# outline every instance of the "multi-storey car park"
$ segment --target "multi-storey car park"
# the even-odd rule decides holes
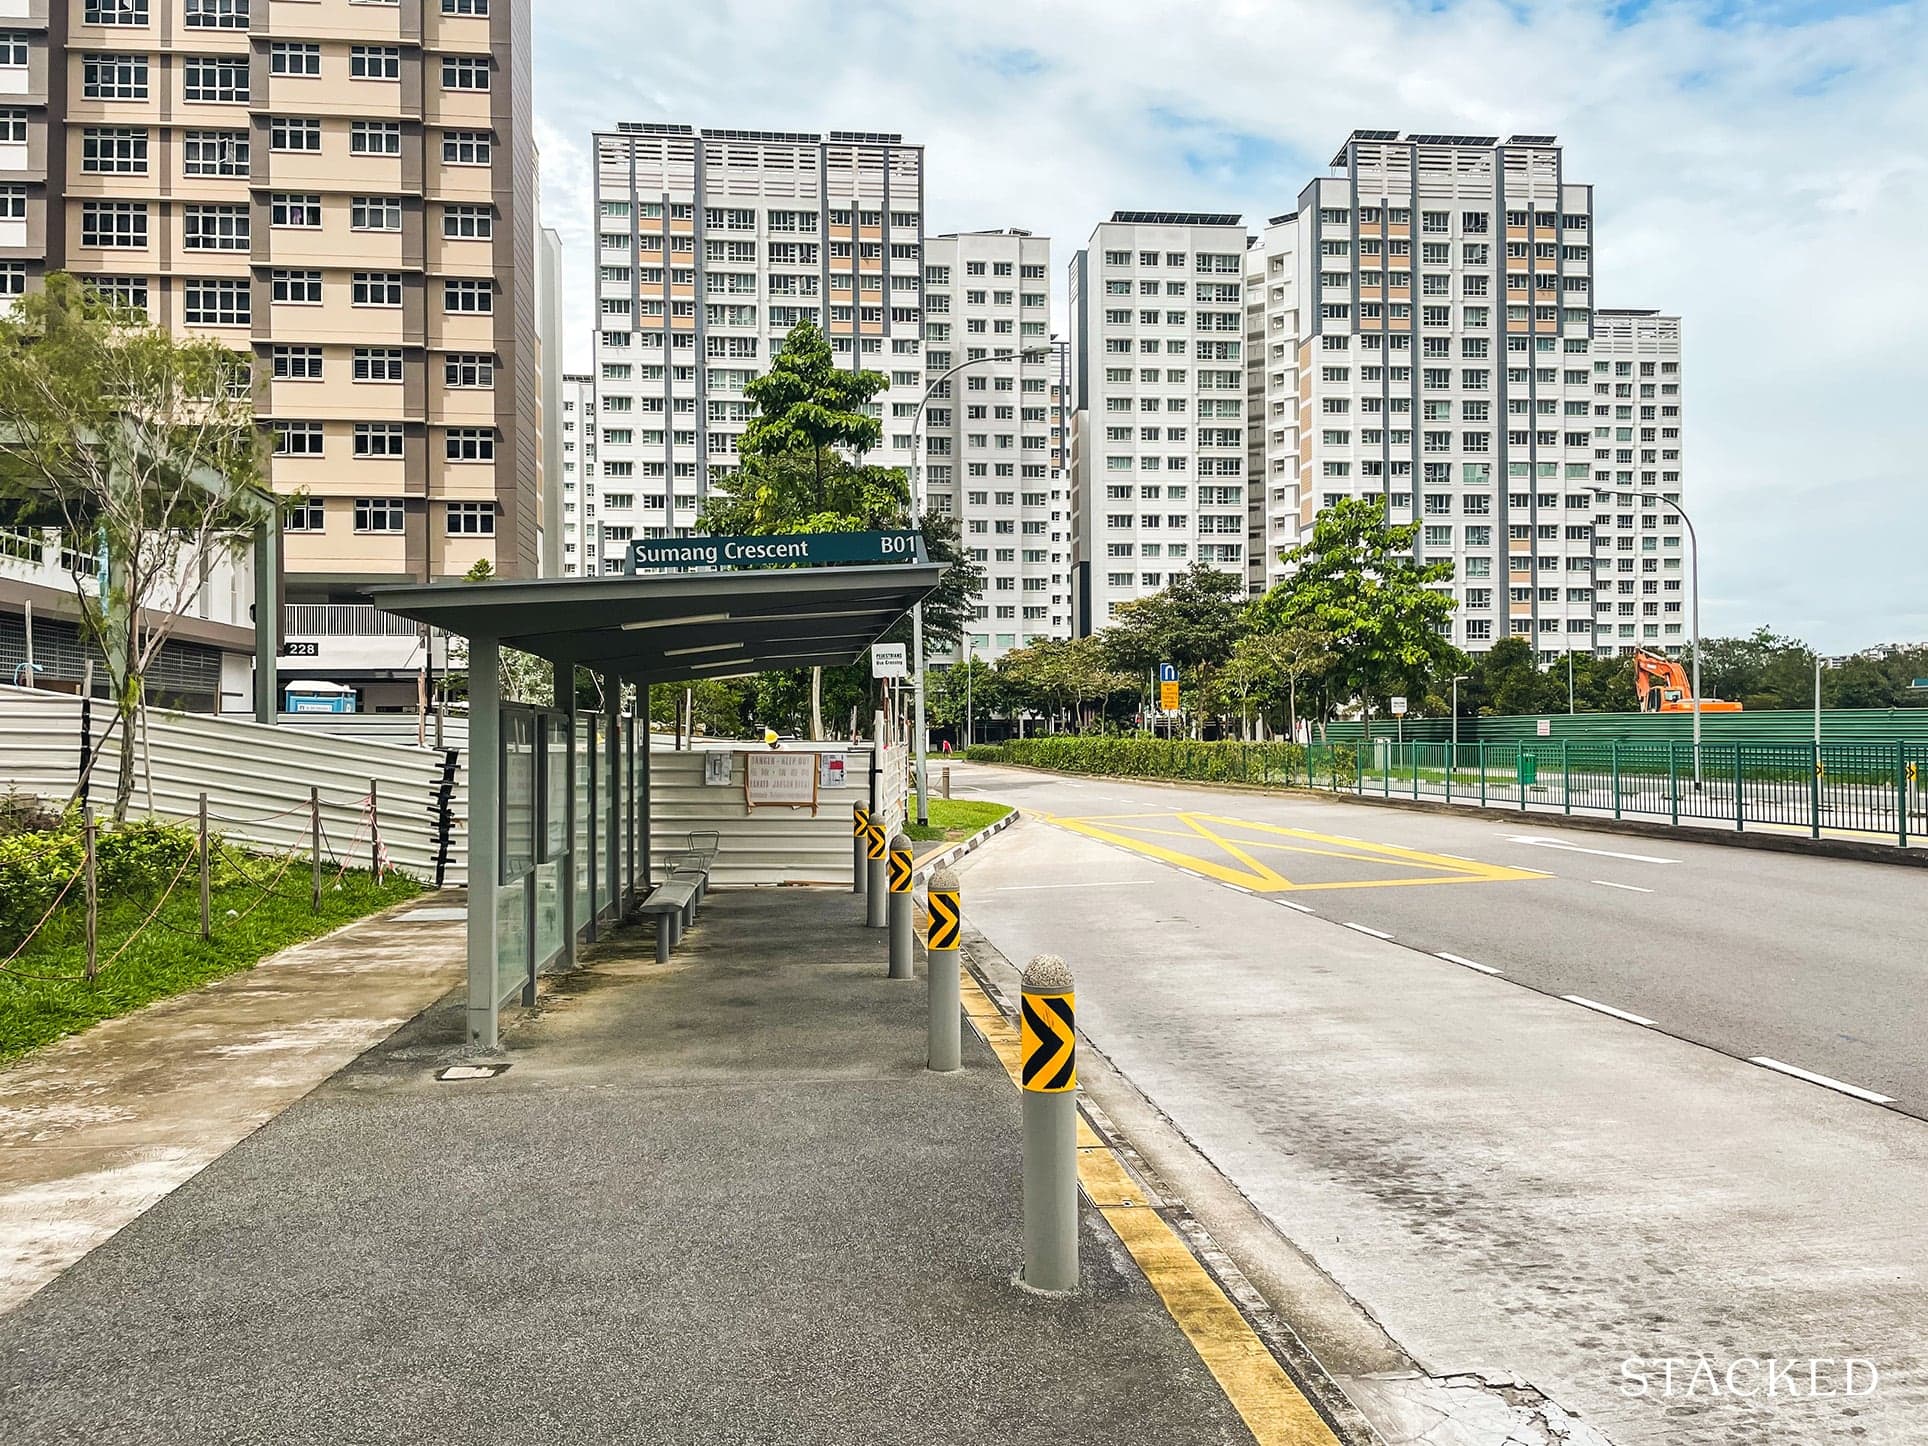
[[[1530,639],[1544,662],[1569,652],[1683,645],[1681,526],[1663,502],[1680,500],[1678,319],[1596,310],[1593,297],[1593,188],[1566,180],[1561,149],[1552,136],[1446,136],[1356,130],[1333,160],[1334,174],[1308,184],[1295,212],[1273,218],[1261,236],[1251,275],[1263,277],[1261,382],[1253,408],[1265,418],[1265,547],[1308,535],[1317,512],[1345,495],[1383,498],[1394,521],[1420,523],[1419,555],[1455,563],[1453,641],[1475,652],[1510,634]],[[1597,498],[1594,487],[1615,488],[1617,503]],[[1639,506],[1635,488],[1660,494]]]
[[[535,154],[530,133],[529,10],[526,0],[303,0],[16,0],[0,8],[0,293],[20,294],[65,269],[178,333],[210,336],[253,353],[256,413],[273,431],[272,485],[299,498],[285,514],[286,633],[295,644],[281,677],[321,676],[366,687],[365,706],[414,704],[416,629],[376,618],[360,597],[370,582],[459,576],[481,559],[509,577],[538,571],[540,516]]]
[[[1119,211],[1099,225],[1069,265],[1069,295],[1073,350],[1073,618],[1079,635],[1106,627],[1120,604],[1158,592],[1196,561],[1247,577],[1247,505],[1246,251],[1250,239],[1240,216],[1214,213]]]
[[[797,321],[815,322],[827,335],[838,364],[882,372],[890,384],[871,406],[883,424],[882,446],[867,460],[908,469],[913,459],[912,420],[923,390],[924,151],[895,134],[702,130],[683,124],[630,123],[595,135],[597,307],[595,346],[601,538],[587,531],[579,546],[601,548],[601,568],[619,567],[630,538],[689,535],[710,488],[736,468],[739,440],[753,410],[745,392]]]
[[[1067,637],[1070,623],[1068,491],[1063,473],[1064,355],[1049,337],[1050,241],[1024,231],[1011,229],[938,235],[926,243],[925,294],[928,375],[933,383],[923,419],[925,504],[934,512],[956,515],[963,544],[986,573],[968,642],[970,654],[988,660],[1041,639]]]

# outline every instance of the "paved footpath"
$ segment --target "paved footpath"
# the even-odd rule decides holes
[[[246,971],[109,1021],[47,1048],[0,1074],[0,1312],[16,1305],[286,1107],[447,991],[461,976],[461,895],[418,898],[284,951]]]
[[[718,893],[670,966],[654,965],[645,936],[622,935],[549,993],[540,1015],[508,1034],[510,1070],[490,1080],[437,1081],[462,1021],[451,996],[237,1145],[0,1320],[0,1439],[8,1443],[448,1441],[726,1443],[1251,1443],[1253,1437],[1149,1282],[1097,1212],[1086,1211],[1082,1294],[1056,1301],[1020,1292],[1019,1098],[991,1050],[967,1031],[963,1072],[938,1077],[923,1070],[924,987],[885,981],[883,935],[857,926],[857,900],[837,890]],[[1264,1441],[1312,1441],[1267,1429]]]

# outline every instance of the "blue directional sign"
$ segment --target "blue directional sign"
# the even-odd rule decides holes
[[[1163,683],[1175,683],[1179,681],[1179,674],[1175,665],[1170,663],[1160,663],[1158,671],[1158,682]]]

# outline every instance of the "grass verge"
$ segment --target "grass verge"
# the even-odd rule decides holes
[[[1012,806],[973,800],[949,800],[933,798],[928,803],[929,825],[919,825],[914,820],[907,823],[906,832],[914,842],[950,842],[967,837],[1010,813]]]
[[[157,916],[119,953],[153,906],[152,898],[103,902],[99,923],[99,973],[93,982],[84,981],[84,920],[78,908],[63,908],[30,947],[0,974],[0,1065],[99,1022],[247,968],[286,947],[327,932],[421,892],[414,880],[394,874],[378,886],[366,872],[348,872],[335,888],[325,877],[320,912],[311,912],[305,860],[287,870],[272,893],[265,895],[252,883],[231,879],[211,889],[212,938],[200,939],[198,902],[191,871]],[[249,860],[264,882],[273,878],[276,862]]]

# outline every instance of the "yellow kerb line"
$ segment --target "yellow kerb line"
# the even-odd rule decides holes
[[[1260,1446],[1339,1446],[1338,1439],[1244,1317],[1164,1217],[1147,1201],[1145,1192],[1080,1112],[1078,1123],[1078,1170],[1081,1189],[1122,1241]],[[961,1005],[975,1030],[993,1050],[1014,1086],[1020,1085],[1019,1033],[968,971],[962,980]]]

